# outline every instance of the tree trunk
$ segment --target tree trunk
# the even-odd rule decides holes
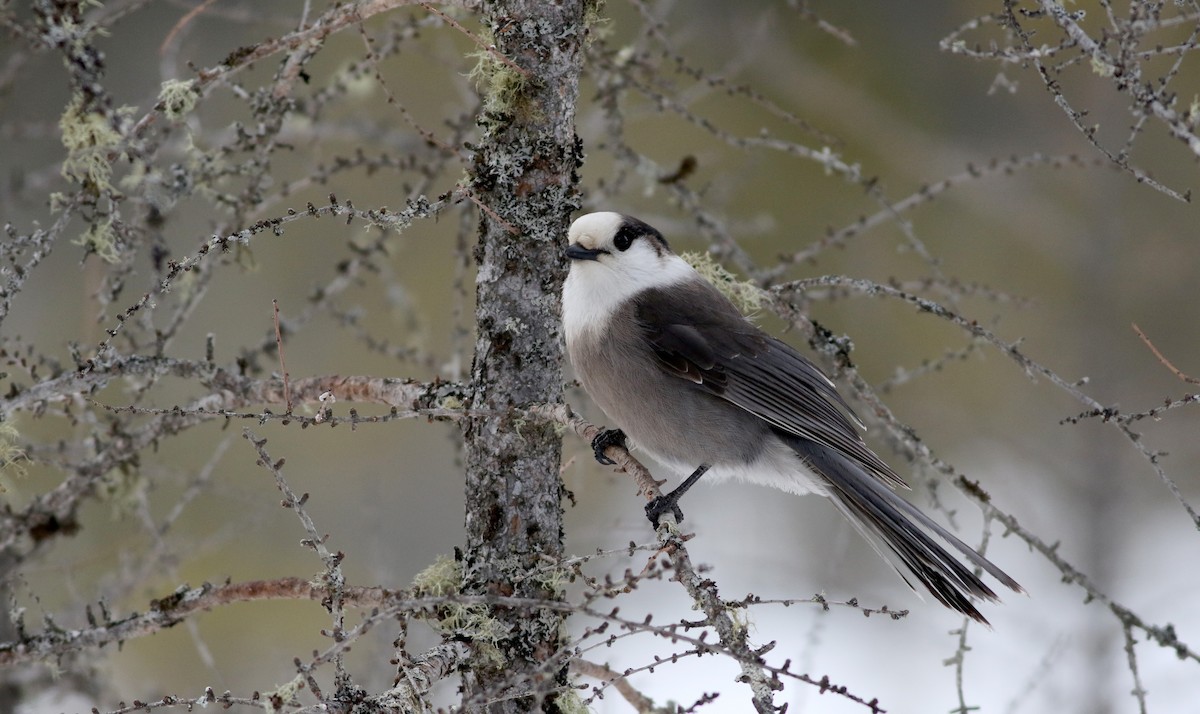
[[[578,207],[577,172],[582,156],[573,125],[586,28],[584,0],[506,0],[484,4],[484,42],[494,43],[495,52],[484,52],[479,70],[485,91],[481,141],[476,148],[471,186],[483,208],[477,249],[476,320],[478,330],[472,373],[474,393],[470,409],[488,414],[465,421],[467,550],[464,565],[467,592],[541,598],[559,597],[550,578],[528,576],[532,569],[546,566],[542,556],[559,557],[562,551],[561,483],[559,473],[561,439],[552,425],[522,420],[511,408],[562,401],[562,355],[560,292],[565,269],[562,247],[571,213]],[[463,683],[466,709],[506,712],[559,710],[552,692],[566,683],[565,662],[555,657],[563,641],[561,613],[545,610],[494,608],[490,613],[500,624],[496,637],[476,636],[470,670]]]

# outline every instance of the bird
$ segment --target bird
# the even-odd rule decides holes
[[[689,474],[676,489],[646,504],[646,514],[655,527],[667,512],[682,520],[679,498],[704,475],[711,482],[734,480],[773,487],[794,494],[816,494],[828,498],[917,595],[916,581],[944,606],[987,625],[974,601],[998,601],[997,593],[942,543],[1018,594],[1025,590],[1010,576],[895,492],[908,487],[904,480],[867,445],[859,431],[864,426],[828,376],[793,347],[756,326],[729,299],[672,250],[661,232],[637,218],[606,210],[580,216],[569,227],[565,252],[570,267],[562,289],[563,330],[569,360],[585,392],[619,428],[604,431],[591,443],[598,462],[612,464],[603,452],[610,444],[630,445],[678,474]]]

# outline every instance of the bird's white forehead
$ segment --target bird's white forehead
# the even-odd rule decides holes
[[[625,219],[622,214],[608,211],[585,214],[578,218],[571,224],[568,234],[568,242],[572,244],[578,244],[588,248],[594,248],[599,245],[610,242],[622,225]]]

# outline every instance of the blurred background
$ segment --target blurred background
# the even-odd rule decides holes
[[[715,251],[740,278],[804,251],[774,282],[829,275],[900,285],[982,325],[1101,404],[1135,414],[1198,391],[1162,363],[1133,331],[1134,322],[1180,371],[1200,376],[1197,209],[1112,166],[1077,128],[1028,63],[979,60],[939,48],[942,40],[1000,4],[625,2],[607,2],[595,26],[578,113],[585,209],[628,212],[660,228],[678,251]],[[778,641],[771,656],[894,711],[1138,712],[1132,656],[1149,711],[1193,711],[1200,700],[1196,663],[1135,634],[1130,648],[1122,621],[1041,555],[993,523],[986,554],[1029,590],[983,610],[993,629],[971,626],[961,646],[962,618],[912,594],[828,504],[734,484],[695,489],[685,503],[692,556],[731,598],[825,598],[910,612],[900,620],[807,604],[753,607],[747,615],[755,642]],[[1099,418],[1064,424],[1087,405],[956,326],[895,299],[813,290],[805,306],[816,323],[853,341],[853,362],[902,424],[1121,607],[1197,649],[1200,536],[1192,519],[1130,438]],[[201,156],[228,166],[222,189],[236,193],[249,152],[230,148],[261,119],[249,109],[279,69],[276,57],[220,81],[180,121],[156,129],[165,148],[146,172],[120,161],[113,182],[134,197],[123,219],[149,226],[148,212],[164,215],[153,245],[179,260],[214,235],[337,196],[365,209],[448,192],[464,177],[477,102],[472,39],[420,6],[392,11],[329,37],[310,62],[268,161],[270,181],[253,213],[232,216],[208,190],[181,191],[169,184],[173,163],[194,171]],[[334,219],[298,221],[220,259],[165,354],[199,360],[211,333],[221,365],[273,342],[272,299],[292,326],[285,353],[292,378],[330,374],[459,379],[470,371],[473,208],[469,202],[395,235]],[[312,575],[322,569],[236,423],[198,425],[142,454],[137,474],[111,474],[107,494],[80,511],[81,533],[41,549],[11,586],[28,622],[83,626],[83,604],[105,598],[115,612],[138,610],[184,583]],[[250,424],[284,468],[355,583],[397,587],[463,542],[462,477],[456,425],[405,420],[341,430]],[[81,711],[174,693],[266,690],[294,677],[293,658],[323,646],[327,616],[317,603],[243,603],[195,618],[189,625],[103,651],[78,699],[45,699],[26,711]],[[104,84],[114,103],[140,118],[157,102],[162,83],[214,67],[238,48],[288,33],[324,4],[222,0],[204,3],[112,1],[85,16],[106,26]],[[38,380],[15,366],[21,349],[70,364],[69,344],[91,350],[119,314],[156,283],[151,247],[138,245],[125,259],[123,291],[108,305],[113,268],[74,243],[78,219],[13,299],[0,333],[8,362],[0,390]],[[23,234],[54,223],[49,194],[65,190],[60,117],[72,91],[62,58],[11,32],[0,51],[0,219]],[[653,539],[631,480],[595,464],[587,444],[566,436],[567,553],[618,552],[591,560],[594,575],[640,569],[647,557],[620,548]],[[1103,69],[1074,59],[1053,74],[1100,144],[1181,195],[1196,185],[1196,155],[1152,120],[1125,143],[1138,119]],[[746,711],[732,661],[691,658],[634,675],[633,684],[657,701],[689,705],[707,692],[726,692],[703,711]],[[1131,424],[1189,503],[1200,503],[1198,422],[1194,404]],[[875,423],[868,439],[914,484],[912,499],[977,546],[983,536],[980,513],[937,472],[896,452]],[[205,394],[186,380],[161,380],[143,396],[139,383],[117,383],[89,397],[103,424],[103,405],[175,406]],[[657,622],[694,616],[678,585],[654,582],[621,601],[623,613],[653,612]],[[58,414],[10,416],[26,449],[94,436]],[[5,472],[3,498],[14,509],[61,483],[64,473],[34,459],[24,477]],[[590,654],[620,671],[671,653],[673,644],[645,635]],[[1188,51],[1147,59],[1145,69],[1167,73],[1184,106],[1200,92],[1200,72]],[[853,703],[791,681],[779,699],[796,711],[863,711]],[[352,652],[365,682],[389,683],[390,632]],[[162,329],[188,299],[184,283],[143,318]],[[1195,12],[1145,41],[1170,46],[1190,42]],[[959,38],[986,48],[1012,41],[986,22]],[[367,268],[342,281],[339,264],[379,240]],[[886,209],[954,176],[953,186],[910,208]],[[5,3],[4,25],[33,26],[32,10]],[[575,387],[567,401],[598,424],[605,419]],[[631,710],[610,690],[596,711]],[[792,328],[764,309],[759,323],[776,331]],[[329,308],[312,309],[315,290],[333,291]],[[452,148],[439,153],[422,139],[421,130]],[[1058,42],[1047,23],[1034,44]],[[1096,9],[1086,26],[1096,32],[1106,20]],[[481,32],[470,13],[457,13],[465,27]],[[807,350],[804,331],[792,329],[791,341]],[[152,524],[175,518],[161,538]]]

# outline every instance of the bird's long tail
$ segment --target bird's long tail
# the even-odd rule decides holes
[[[972,603],[972,599],[998,600],[996,593],[961,562],[931,537],[930,533],[959,551],[970,561],[1016,592],[1025,592],[1014,579],[854,463],[827,447],[798,437],[791,437],[786,440],[815,473],[827,480],[830,497],[883,558],[891,563],[909,586],[915,588],[910,577],[914,577],[941,603],[982,623],[988,622]]]

